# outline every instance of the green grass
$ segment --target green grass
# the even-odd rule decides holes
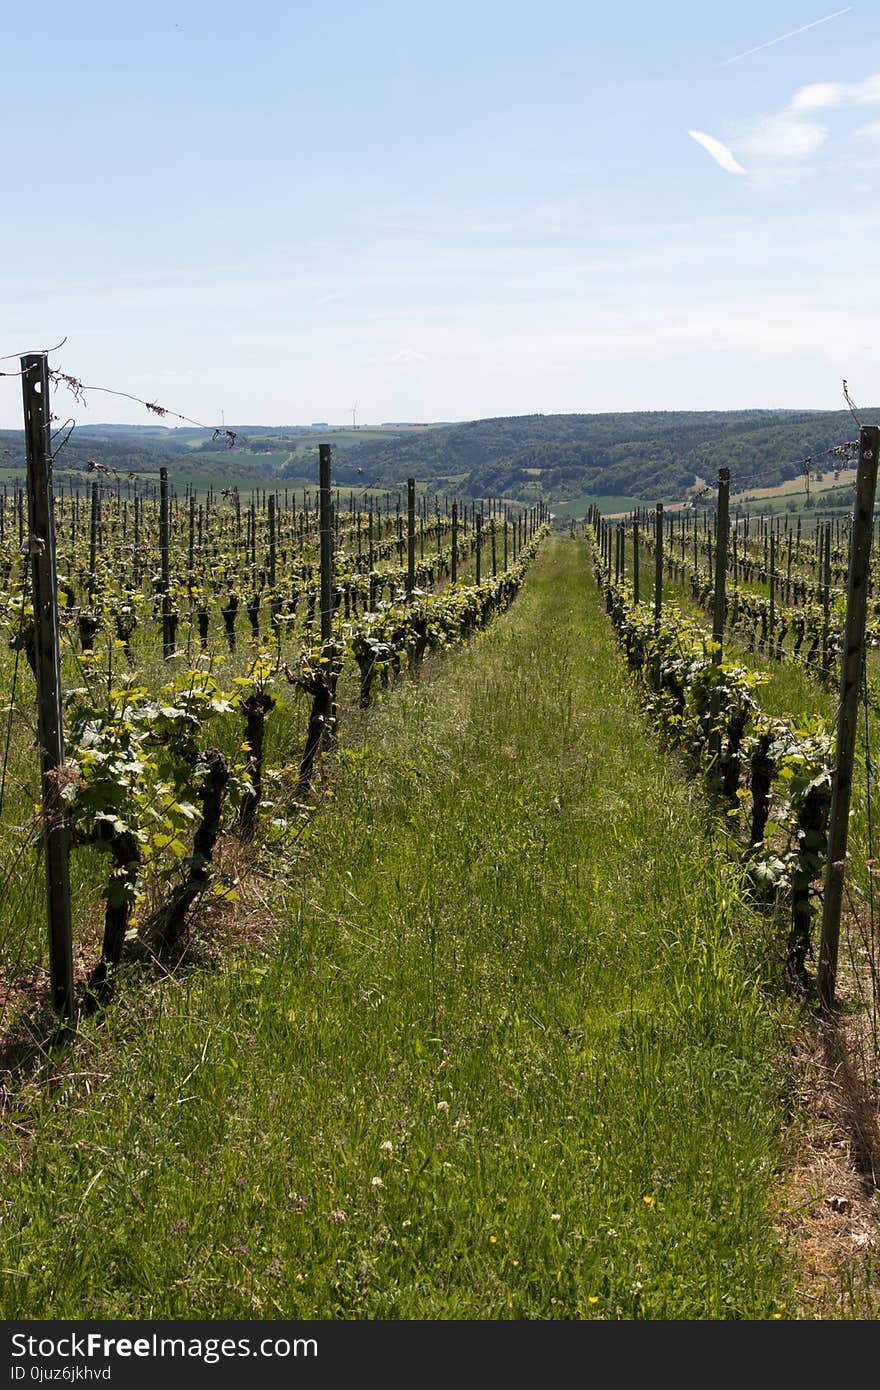
[[[868,772],[880,762],[880,725],[873,700],[867,712],[863,704],[858,712],[847,848],[848,868],[841,927],[837,997],[841,1012],[850,1018],[848,1043],[849,1062],[866,1096],[874,1093],[878,1044],[878,1013],[876,872],[877,854],[876,777]],[[724,636],[724,659],[762,674],[763,681],[754,694],[761,710],[794,728],[820,724],[836,739],[839,697],[839,657],[830,683],[823,682],[803,661],[793,659],[789,648],[782,663],[757,650],[749,651],[739,633],[727,631]],[[711,617],[692,599],[689,586],[666,573],[663,580],[663,603],[674,605],[694,619],[708,635],[712,626]],[[641,548],[641,600],[653,605],[654,558]],[[880,650],[867,648],[866,667],[869,684],[875,687],[880,671]],[[812,933],[812,960],[815,969],[821,933],[821,907],[819,903]],[[632,546],[627,555],[627,574],[632,575]],[[814,887],[819,891],[824,870]],[[842,622],[839,612],[832,621]],[[728,594],[733,588],[728,575]]]
[[[821,482],[813,480],[807,493],[803,478],[791,479],[775,487],[761,488],[748,488],[730,496],[731,510],[739,514],[747,513],[773,515],[781,513],[798,514],[805,522],[819,514],[834,512],[851,512],[854,504],[855,470],[841,470],[835,479],[833,470],[826,471]]]
[[[571,519],[582,520],[592,505],[596,505],[603,515],[626,512],[645,506],[645,499],[622,495],[609,496],[585,495],[575,499],[550,504],[554,516],[566,520]]]
[[[290,436],[290,441],[295,452],[299,456],[317,457],[318,444],[327,443],[333,447],[365,442],[385,442],[436,427],[425,425],[401,429],[392,426],[387,428],[359,426],[355,429],[345,427],[331,428],[319,431],[313,431],[303,436]]]
[[[769,1319],[794,1306],[790,1270],[772,1218],[782,1146],[776,1024],[766,990],[764,926],[751,915],[696,792],[651,742],[597,601],[583,544],[553,537],[513,608],[467,648],[393,688],[378,709],[350,719],[309,839],[280,860],[262,856],[240,904],[253,932],[213,970],[187,969],[157,985],[131,976],[104,1020],[83,1025],[67,1064],[14,1098],[2,1142],[3,1316],[36,1318],[605,1319]]]

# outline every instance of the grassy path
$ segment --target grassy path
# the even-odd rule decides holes
[[[255,875],[244,906],[258,930],[220,969],[194,970],[158,987],[128,984],[104,1023],[83,1029],[67,1072],[9,1112],[2,1140],[3,1317],[764,1319],[794,1307],[785,1260],[771,1220],[781,1140],[776,1026],[761,986],[762,930],[741,904],[738,879],[707,830],[700,800],[647,736],[590,579],[584,545],[553,537],[512,609],[468,647],[400,686],[344,738],[327,802],[296,858]]]

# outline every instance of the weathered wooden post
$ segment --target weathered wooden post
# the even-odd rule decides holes
[[[331,465],[331,445],[321,443],[319,447],[319,542],[320,572],[319,585],[321,652],[324,663],[312,687],[313,697],[305,747],[299,770],[296,795],[300,800],[307,795],[311,787],[312,770],[322,742],[333,737],[335,722],[335,696],[338,671],[332,639],[333,605],[333,555]]]
[[[776,610],[776,537],[775,528],[772,528],[770,533],[768,578],[769,588],[769,617],[768,621],[769,633],[769,654],[773,659],[777,659],[777,654],[775,636]]]
[[[76,1015],[74,987],[68,832],[64,822],[59,775],[64,763],[64,746],[51,452],[48,359],[44,352],[21,356],[27,473],[28,535],[27,549],[30,556],[35,633],[35,662],[37,693],[37,737],[41,753],[42,825],[46,880],[51,986],[55,1011],[71,1023]]]
[[[452,505],[451,522],[451,570],[450,574],[451,582],[454,585],[457,581],[458,537],[458,504],[454,501]]]
[[[167,468],[163,466],[160,470],[160,506],[159,533],[162,597],[162,623],[163,659],[168,659],[174,655],[175,644],[171,614],[170,583],[168,486]]]
[[[659,501],[656,505],[655,522],[655,573],[654,596],[654,616],[655,626],[659,629],[662,611],[663,559],[663,504]]]
[[[633,518],[633,585],[634,603],[638,604],[640,600],[639,550],[639,526],[638,513],[636,512]]]
[[[88,594],[90,603],[94,601],[96,595],[99,512],[100,505],[99,486],[97,482],[93,482],[91,489],[90,536],[90,552]]]
[[[720,468],[718,475],[718,489],[717,500],[713,622],[713,640],[723,648],[723,642],[726,607],[726,583],[729,516],[729,484],[730,472],[728,468]],[[722,655],[719,651],[719,662]]]
[[[880,443],[880,427],[864,426],[860,430],[856,496],[847,575],[847,597],[836,735],[835,765],[832,781],[818,974],[818,988],[823,1009],[829,1011],[834,1007],[842,903],[847,850],[848,829],[860,692],[865,655],[865,633],[874,504]]]
[[[195,493],[193,489],[189,494],[188,505],[188,555],[187,559],[188,589],[191,594],[194,583],[194,565],[196,508]]]
[[[415,585],[415,478],[407,478],[407,588],[406,595],[408,600],[412,599]]]
[[[268,562],[268,575],[270,587],[274,588],[276,581],[277,556],[276,551],[277,542],[276,531],[276,496],[273,491],[269,496],[268,501],[269,553]]]
[[[831,523],[827,522],[825,529],[825,540],[824,563],[822,567],[823,618],[822,633],[822,673],[825,680],[830,676],[828,644],[830,628],[831,578]]]
[[[482,530],[483,522],[482,511],[476,517],[476,556],[475,571],[476,583],[480,585],[481,579],[481,562],[482,540]]]
[[[720,664],[723,654],[723,645],[726,610],[726,577],[729,519],[729,469],[721,468],[718,474],[714,586],[713,599],[713,641],[719,645],[715,660]],[[710,696],[710,732],[708,742],[708,752],[713,765],[715,781],[720,782],[719,762],[721,753],[720,698],[717,685],[712,688]]]
[[[328,642],[332,635],[333,605],[333,555],[331,469],[331,445],[319,444],[319,508],[320,566],[320,628],[322,644]]]

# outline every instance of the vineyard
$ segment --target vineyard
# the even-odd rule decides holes
[[[876,726],[880,669],[880,568],[871,555],[878,430],[861,428],[860,439],[842,447],[848,462],[860,458],[849,516],[815,519],[808,535],[800,518],[746,515],[729,524],[727,470],[720,471],[716,507],[664,517],[662,504],[610,525],[592,508],[587,529],[595,578],[646,710],[665,748],[677,749],[706,792],[731,856],[744,867],[751,899],[764,913],[785,984],[821,1016],[822,1068],[837,1094],[836,1107],[860,1189],[874,1203],[880,1160],[880,948],[875,897],[876,857],[872,806],[879,752]]]
[[[554,533],[547,507],[428,493],[378,494],[333,488],[331,446],[319,446],[312,491],[178,488],[164,466],[157,485],[99,470],[87,486],[58,484],[34,433],[28,490],[4,491],[0,508],[0,984],[2,988],[4,1315],[53,1318],[706,1319],[863,1318],[880,1310],[875,1209],[880,1021],[872,796],[880,752],[873,723],[880,691],[880,579],[865,572],[867,660],[855,678],[858,720],[845,874],[833,851],[840,749],[858,514],[806,530],[786,517],[727,526],[720,483],[717,509],[664,516],[662,506],[611,524],[597,513]],[[804,1194],[791,1178],[807,1113],[793,1037],[821,1048],[836,1098],[837,1187]],[[817,1278],[803,1266],[803,1220],[819,1211],[841,1223],[841,1242]],[[844,898],[829,990],[827,903],[832,880]]]
[[[849,1007],[859,1019],[849,1027],[845,1050],[853,1070],[851,1106],[863,1115],[864,1166],[872,1189],[876,1178],[880,1069],[880,962],[874,888],[876,868],[872,805],[877,762],[878,654],[880,632],[877,569],[868,568],[874,494],[867,500],[861,543],[853,536],[853,520],[820,522],[808,540],[797,527],[759,518],[754,533],[747,518],[742,531],[722,527],[724,478],[719,484],[718,513],[664,518],[662,506],[611,527],[594,513],[590,533],[594,572],[628,663],[642,683],[647,710],[666,744],[681,748],[690,768],[700,775],[723,822],[732,852],[745,863],[754,892],[781,927],[785,972],[791,984],[834,1010],[841,926]],[[876,431],[863,432],[863,453],[876,458]],[[861,590],[860,621],[850,629],[853,597]],[[834,795],[846,779],[847,800],[835,816]]]
[[[86,1009],[109,1000],[127,939],[164,959],[189,931],[191,912],[209,895],[235,899],[234,876],[221,870],[224,838],[261,842],[280,852],[312,814],[319,753],[335,743],[341,709],[369,706],[393,678],[468,636],[512,601],[543,533],[542,508],[516,510],[423,495],[417,508],[412,481],[406,503],[362,506],[331,491],[330,446],[321,446],[321,486],[306,495],[216,496],[176,495],[164,468],[155,491],[107,478],[51,496],[54,533],[50,587],[58,595],[57,650],[65,749],[53,768],[41,763],[74,854],[75,893],[57,881],[50,884],[49,917],[70,924],[66,940],[53,939],[53,991],[63,1013],[75,1017],[73,954],[87,951],[98,899],[105,904],[100,952],[87,974]],[[41,761],[34,754],[38,648],[47,641],[36,620],[30,572],[45,540],[34,535],[22,491],[0,503],[0,536],[19,540],[0,565],[0,629],[5,635],[0,683],[6,694],[0,803],[3,914],[0,965],[4,986],[3,1026],[21,983],[45,966],[44,899],[37,887],[37,855],[47,818],[39,816]]]

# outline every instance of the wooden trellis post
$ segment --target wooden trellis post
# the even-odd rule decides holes
[[[637,606],[640,600],[639,550],[639,528],[638,513],[635,513],[633,519],[633,588],[634,602]]]
[[[163,466],[160,470],[160,510],[159,529],[162,601],[161,605],[162,625],[163,659],[167,660],[173,656],[175,651],[175,643],[171,613],[170,580],[170,530],[168,496],[168,477],[167,468]]]
[[[336,690],[336,671],[332,638],[333,608],[333,543],[331,477],[331,445],[319,444],[320,627],[322,656],[328,660],[313,689],[313,700],[304,752],[300,765],[296,794],[299,799],[305,797],[310,790],[313,767],[321,745],[333,738],[336,718],[335,696]]]
[[[27,458],[28,532],[27,550],[30,556],[35,633],[35,662],[37,693],[37,733],[41,754],[43,822],[51,982],[54,1008],[71,1023],[76,1017],[74,987],[68,832],[64,822],[59,775],[64,764],[64,746],[51,457],[48,358],[44,352],[21,356],[26,454]]]
[[[847,605],[844,632],[836,737],[835,764],[832,782],[818,975],[818,986],[822,1007],[827,1011],[834,1007],[840,929],[859,700],[865,654],[865,632],[874,504],[880,443],[880,427],[866,426],[860,429],[856,495],[847,580]]]
[[[277,563],[276,554],[276,496],[274,492],[269,495],[268,504],[269,551],[269,584],[274,589],[276,582],[276,567]],[[360,520],[358,516],[358,535],[360,530]]]
[[[415,478],[407,478],[407,600],[411,599],[415,588]]]
[[[713,640],[723,647],[723,640],[725,620],[728,532],[729,508],[729,488],[730,470],[722,467],[718,474],[718,483],[716,525],[716,538],[713,619]]]
[[[100,506],[99,487],[98,482],[93,482],[91,490],[90,537],[90,554],[88,592],[89,602],[93,603],[96,595],[97,581],[97,563],[98,541],[99,515]]]
[[[729,516],[729,468],[720,468],[718,475],[715,562],[713,608],[713,640],[719,645],[717,660],[722,660],[726,605],[726,583]],[[721,752],[720,707],[720,695],[716,685],[710,695],[710,714],[712,727],[708,744],[717,779]]]
[[[333,546],[332,523],[331,468],[331,445],[319,444],[319,523],[320,545],[320,626],[322,643],[328,642],[332,634],[333,606]]]
[[[655,624],[659,630],[661,620],[662,610],[663,560],[663,504],[659,501],[656,505],[655,532],[655,575],[654,598],[654,616]]]

